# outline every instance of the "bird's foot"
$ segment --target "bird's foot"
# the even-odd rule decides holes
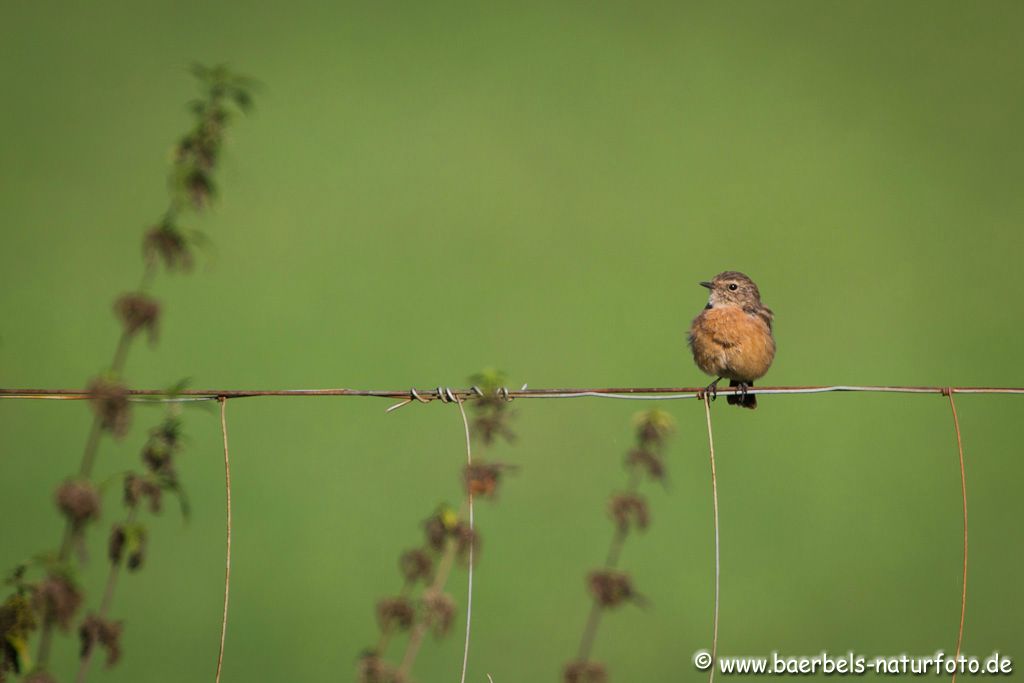
[[[751,385],[745,382],[741,382],[737,384],[737,389],[740,399],[740,403],[744,403],[747,397],[747,393]]]
[[[711,401],[714,401],[717,397],[717,384],[722,380],[721,376],[714,381],[705,387],[701,399],[705,395],[709,396]]]

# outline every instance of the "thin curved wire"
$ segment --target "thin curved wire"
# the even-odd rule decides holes
[[[471,487],[467,486],[467,497],[470,535],[469,536],[466,622],[466,628],[463,659],[460,682],[465,683],[467,670],[471,630],[473,586],[474,547],[475,543],[474,532],[474,512],[473,495]],[[465,431],[467,459],[467,465],[472,465],[471,439],[469,426],[462,399],[456,396],[455,398],[461,415]]]
[[[952,390],[949,390],[948,397],[953,418],[958,450],[962,499],[963,525],[963,567],[961,599],[961,608],[956,648],[956,659],[960,656],[964,630],[966,599],[968,563],[968,515],[965,466],[962,438],[957,411]],[[955,683],[957,672],[955,668],[952,677],[952,682]]]
[[[230,465],[226,413],[227,398],[219,397],[221,426],[223,441],[225,472],[226,500],[226,560],[223,611],[221,629],[219,650],[216,669],[215,682],[219,683],[221,676],[225,646],[228,612],[231,564],[232,515],[231,500]]]
[[[715,670],[717,663],[717,650],[719,615],[720,577],[719,511],[718,506],[718,497],[714,447],[709,394],[705,393],[703,397],[705,408],[709,443],[714,513],[713,515],[715,546],[715,580],[714,601],[713,634],[709,683],[713,683]]]

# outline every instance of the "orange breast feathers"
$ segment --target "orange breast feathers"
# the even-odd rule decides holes
[[[768,371],[775,354],[775,344],[771,329],[763,317],[748,313],[738,306],[721,306],[704,310],[692,323],[689,336],[689,341],[695,361],[699,368],[709,375],[739,381],[750,382],[761,377]]]

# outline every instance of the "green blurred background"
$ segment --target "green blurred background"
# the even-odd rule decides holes
[[[139,238],[164,207],[171,145],[189,125],[184,103],[196,93],[187,64],[224,62],[263,81],[255,114],[235,127],[219,174],[223,195],[212,214],[190,222],[214,243],[191,276],[160,276],[155,290],[166,306],[158,348],[137,344],[126,367],[132,385],[159,388],[187,376],[196,387],[268,388],[458,386],[484,365],[504,368],[515,387],[696,385],[706,382],[688,357],[683,334],[707,296],[695,283],[727,268],[749,272],[776,313],[779,353],[768,384],[1021,384],[1022,279],[1024,6],[1017,2],[549,3],[345,3],[45,3],[7,5],[0,31],[0,210],[0,386],[80,387],[109,360],[118,331],[110,303],[140,277]],[[722,529],[721,655],[930,652],[954,650],[960,601],[961,523],[959,469],[948,402],[940,396],[836,395],[765,398],[755,413],[714,405]],[[358,651],[376,641],[374,601],[399,587],[396,557],[419,539],[419,523],[442,500],[457,501],[463,450],[458,410],[438,403],[384,415],[384,400],[243,399],[229,404],[235,513],[232,602],[225,680],[352,680]],[[589,604],[582,577],[602,560],[612,528],[604,512],[607,494],[621,483],[635,402],[580,399],[515,402],[518,442],[485,455],[522,465],[495,503],[477,508],[484,544],[478,568],[469,681],[555,681],[575,651]],[[701,680],[689,658],[710,644],[713,574],[710,480],[701,403],[661,403],[679,421],[669,454],[670,486],[650,489],[654,526],[628,544],[622,561],[651,605],[623,608],[604,621],[594,651],[616,681]],[[210,679],[217,650],[223,570],[223,477],[217,417],[197,408],[187,413],[188,449],[180,464],[195,510],[187,527],[171,509],[154,523],[146,569],[122,580],[113,613],[126,621],[123,662],[94,680],[175,681]],[[971,560],[964,652],[1024,657],[1021,400],[1012,396],[963,396],[958,400],[965,441],[970,502]],[[51,491],[76,466],[91,416],[81,402],[1,401],[0,568],[56,545],[61,530]],[[415,672],[420,681],[454,680],[461,661],[461,615],[447,641],[426,643]],[[139,407],[131,436],[101,449],[99,477],[127,468],[160,410]],[[107,523],[92,533],[94,559],[83,575],[95,606]],[[68,681],[78,644],[61,637],[53,671]],[[462,609],[465,573],[449,583]],[[104,521],[118,514],[111,491]]]

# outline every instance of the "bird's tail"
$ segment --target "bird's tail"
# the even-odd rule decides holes
[[[757,398],[755,394],[749,394],[731,393],[727,395],[727,403],[731,405],[738,405],[745,408],[756,409],[757,405]],[[735,380],[730,380],[729,386],[734,387],[745,384]],[[749,387],[753,387],[753,381],[745,383]]]

